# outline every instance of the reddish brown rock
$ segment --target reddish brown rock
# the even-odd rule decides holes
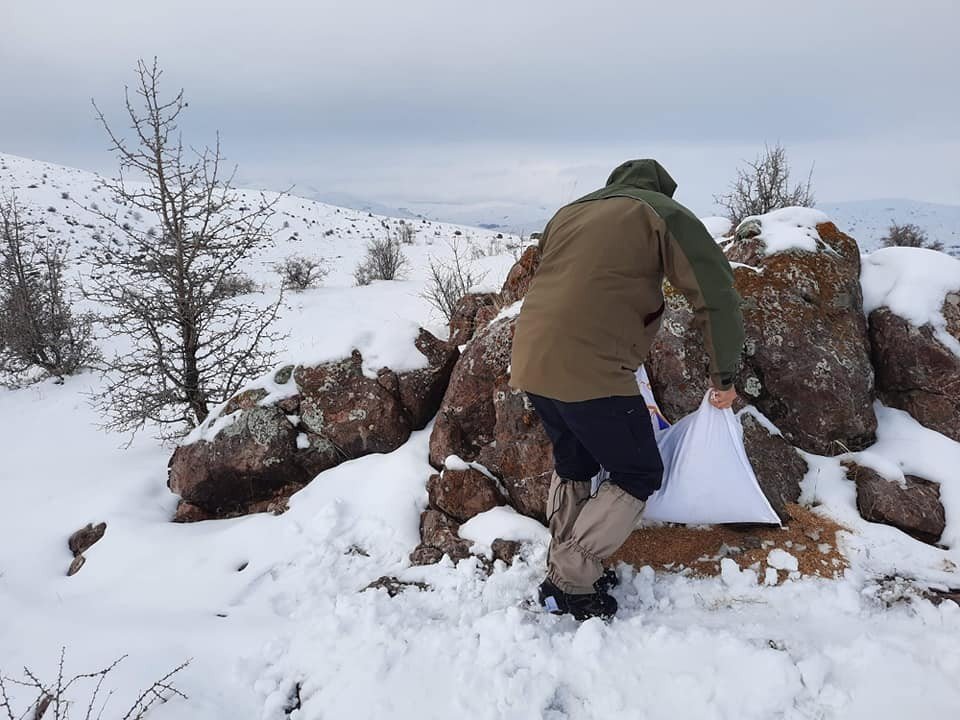
[[[516,541],[504,540],[499,538],[494,540],[491,546],[492,555],[494,560],[502,560],[506,565],[511,565],[516,557],[520,554],[521,548],[521,544]]]
[[[859,251],[855,241],[837,230],[831,222],[817,226],[822,246],[817,252],[789,251],[765,256],[762,237],[743,230],[726,251],[731,260],[748,266],[735,267],[735,284],[742,297],[746,336],[743,366],[736,378],[737,389],[781,430],[790,443],[815,453],[832,455],[869,446],[875,438],[876,420],[873,408],[873,380],[859,278]],[[663,326],[648,359],[648,370],[656,397],[666,416],[673,421],[697,408],[707,387],[708,361],[688,303],[675,289],[667,288]]]
[[[237,414],[236,419],[221,430],[212,441],[202,440],[178,447],[170,460],[168,482],[170,489],[188,503],[216,517],[246,512],[251,503],[272,498],[278,490],[294,482],[302,485],[310,479],[297,457],[297,429],[292,425],[283,411],[274,406],[257,406]]]
[[[523,392],[509,387],[509,376],[504,374],[496,379],[493,390],[495,418],[494,441],[480,450],[479,461],[501,479],[509,495],[510,504],[519,512],[546,523],[546,498],[554,465],[551,444],[543,429],[539,418]]]
[[[410,433],[410,422],[400,401],[396,376],[385,370],[375,379],[367,377],[363,371],[361,354],[355,350],[350,357],[344,360],[311,367],[298,366],[294,372],[294,379],[301,392],[300,412],[301,424],[306,431],[327,441],[345,458],[356,458],[367,454],[391,452],[405,442]]]
[[[509,365],[515,318],[504,318],[482,329],[466,348],[454,370],[431,434],[429,455],[430,463],[437,469],[442,468],[447,457],[454,454],[468,461],[477,460],[481,449],[494,441],[496,418],[493,390],[497,378],[504,374]]]
[[[421,514],[421,543],[411,555],[411,562],[416,565],[429,564],[436,562],[446,554],[454,563],[469,556],[472,543],[458,536],[459,524],[441,511],[429,509]]]
[[[790,521],[787,505],[798,502],[801,491],[800,483],[808,470],[807,462],[803,458],[782,436],[771,433],[756,417],[747,412],[738,415],[743,429],[744,446],[759,485],[764,494],[783,522]]]
[[[84,555],[80,554],[80,555],[75,556],[73,560],[68,568],[67,575],[69,577],[74,575],[85,565],[86,559]]]
[[[203,439],[177,448],[169,464],[168,486],[183,498],[174,520],[183,522],[257,512],[284,512],[287,498],[320,472],[354,457],[395,450],[408,439],[412,428],[423,428],[438,408],[459,352],[423,330],[414,342],[427,361],[426,368],[398,374],[384,367],[374,378],[364,374],[362,356],[356,350],[348,358],[315,366],[288,366],[276,372],[273,381],[283,384],[293,380],[296,392],[274,404],[262,405],[267,393],[261,389],[248,390],[229,400],[220,416],[209,418],[207,428],[229,413],[232,419],[212,439]]]
[[[450,344],[456,346],[462,345],[469,341],[474,336],[476,329],[486,323],[478,322],[478,314],[487,309],[495,309],[499,307],[500,299],[497,293],[468,293],[461,298],[456,305],[450,319]]]
[[[106,529],[106,523],[102,522],[95,525],[89,524],[73,533],[68,539],[68,547],[75,557],[84,553],[104,536]]]
[[[500,293],[503,306],[509,305],[524,297],[540,263],[540,252],[537,245],[530,245],[525,250],[509,272]]]
[[[520,512],[543,521],[552,460],[549,442],[533,409],[527,404],[524,394],[509,387],[507,372],[516,317],[508,317],[497,321],[482,329],[466,349],[454,372],[435,424],[430,443],[430,462],[437,468],[443,467],[446,458],[453,454],[464,460],[479,462],[501,480],[509,495],[510,504]]]
[[[870,313],[869,320],[871,346],[878,394],[885,404],[906,411],[920,423],[960,442],[960,357],[938,339],[932,325],[915,326],[886,307],[882,307]],[[947,332],[960,342],[960,294],[949,294],[944,302],[943,313],[947,321]]]
[[[417,348],[428,360],[428,367],[422,369],[400,373],[398,377],[398,390],[400,402],[406,411],[413,430],[419,430],[425,427],[438,411],[454,368],[459,358],[459,351],[455,345],[441,341],[425,330],[421,330],[415,342]]]
[[[940,499],[939,484],[911,475],[905,476],[904,485],[892,480],[888,480],[872,469],[852,463],[845,463],[849,478],[856,482],[858,511],[865,520],[893,526],[923,542],[936,545],[945,530],[945,512]]]
[[[181,500],[177,505],[172,522],[185,523],[197,522],[216,519],[215,515],[191,503]]]
[[[460,522],[464,522],[478,514],[504,504],[504,499],[495,481],[473,468],[463,470],[445,470],[439,474],[432,475],[427,484],[427,488],[430,506],[438,509]]]

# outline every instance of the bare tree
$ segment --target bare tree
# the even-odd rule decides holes
[[[67,298],[64,276],[67,264],[67,243],[56,236],[40,241],[23,217],[16,196],[0,195],[0,347],[0,369],[15,376],[34,366],[39,367],[51,375],[61,378],[91,364],[100,357],[93,340],[91,314],[74,314]]]
[[[455,238],[449,243],[451,258],[447,261],[441,261],[431,258],[429,265],[430,273],[427,287],[421,295],[425,299],[442,314],[448,323],[452,317],[457,304],[462,297],[468,293],[486,277],[486,273],[477,273],[472,264],[465,256],[459,239]]]
[[[791,184],[789,163],[785,148],[779,143],[772,147],[765,145],[764,152],[753,161],[747,161],[737,171],[737,175],[726,194],[715,196],[715,201],[726,213],[736,227],[747,217],[766,213],[776,209],[793,206],[812,207],[815,202],[812,186],[812,166],[805,183]]]
[[[296,255],[291,255],[275,265],[276,272],[280,275],[284,286],[297,291],[302,291],[315,286],[330,272],[327,266],[321,261],[304,256]]]
[[[121,657],[103,669],[70,677],[65,674],[65,648],[61,650],[56,679],[51,682],[44,682],[33,672],[25,666],[22,679],[16,679],[0,674],[0,709],[7,720],[25,720],[28,716],[32,720],[68,720],[73,706],[78,705],[83,715],[83,720],[101,720],[107,704],[115,692],[111,689],[98,705],[104,683],[108,676],[127,656]],[[188,660],[172,670],[143,691],[123,715],[114,714],[122,720],[142,720],[155,704],[165,702],[174,697],[187,699],[186,695],[173,685],[172,678],[190,664]],[[8,691],[7,683],[24,689],[32,698],[21,714],[15,714],[13,700]],[[84,683],[92,687],[81,704],[73,697]]]
[[[903,247],[925,248],[938,251],[942,251],[945,247],[941,241],[931,241],[925,231],[915,224],[909,223],[901,225],[895,222],[889,226],[886,236],[881,239],[883,246],[888,247],[898,246]]]
[[[181,91],[167,101],[159,93],[161,72],[155,59],[151,65],[138,61],[136,100],[126,90],[126,111],[133,136],[128,140],[115,132],[98,107],[97,113],[119,160],[119,177],[102,181],[119,205],[135,208],[159,224],[146,232],[104,209],[88,208],[107,222],[111,230],[93,244],[87,258],[93,268],[85,294],[110,308],[103,320],[112,333],[126,337],[130,348],[111,359],[104,390],[97,400],[108,429],[136,432],[148,421],[161,425],[161,435],[174,436],[206,419],[210,405],[227,399],[246,379],[269,368],[274,354],[269,346],[279,337],[270,331],[283,297],[265,308],[238,300],[235,292],[240,264],[273,242],[269,224],[279,198],[251,201],[234,190],[233,181],[236,170],[226,174],[218,136],[214,148],[186,149],[178,131],[178,119],[187,105]]]
[[[365,257],[355,269],[354,274],[357,285],[368,285],[375,280],[393,280],[401,278],[406,269],[408,262],[402,248],[401,234],[396,231],[387,231],[385,236],[378,238],[374,238],[368,242]]]

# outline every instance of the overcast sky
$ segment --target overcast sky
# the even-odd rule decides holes
[[[703,215],[712,210],[712,194],[723,190],[739,160],[753,156],[765,141],[785,143],[799,175],[814,163],[817,198],[831,201],[892,197],[960,204],[960,3],[956,0],[809,0],[787,3],[766,0],[569,1],[565,0],[352,0],[348,2],[276,0],[170,0],[148,3],[131,0],[0,0],[0,151],[107,172],[115,167],[90,106],[91,96],[120,124],[120,101],[138,57],[159,56],[169,91],[185,88],[190,104],[184,135],[193,145],[208,142],[219,128],[224,149],[247,184],[343,192],[399,206],[415,202],[462,203],[509,200],[552,207],[601,185],[612,166],[629,157],[657,156],[678,180],[678,197]]]

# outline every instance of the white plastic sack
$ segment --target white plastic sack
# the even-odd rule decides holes
[[[715,409],[708,401],[709,392],[697,410],[656,435],[664,466],[663,485],[648,500],[643,516],[644,520],[690,524],[756,523],[780,524],[779,518],[760,489],[743,444],[742,427],[732,411]]]

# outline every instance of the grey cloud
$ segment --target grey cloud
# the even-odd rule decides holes
[[[137,57],[160,55],[169,88],[184,86],[192,104],[185,132],[202,142],[220,128],[228,152],[249,178],[279,187],[290,181],[402,201],[416,196],[446,201],[515,197],[542,203],[560,202],[570,185],[585,191],[625,155],[658,154],[674,159],[691,202],[706,207],[737,161],[767,141],[784,140],[801,169],[816,161],[818,186],[833,199],[881,194],[960,200],[956,171],[960,94],[953,90],[960,54],[955,37],[960,8],[953,0],[918,0],[907,11],[899,0],[781,3],[750,0],[653,3],[600,0],[594,3],[496,0],[471,4],[449,0],[326,2],[206,0],[146,4],[112,0],[32,3],[3,0],[10,29],[0,50],[0,78],[7,107],[0,115],[0,149],[105,170],[111,164],[88,103],[92,95],[118,120],[120,96]],[[920,178],[875,160],[885,155],[916,163]]]

